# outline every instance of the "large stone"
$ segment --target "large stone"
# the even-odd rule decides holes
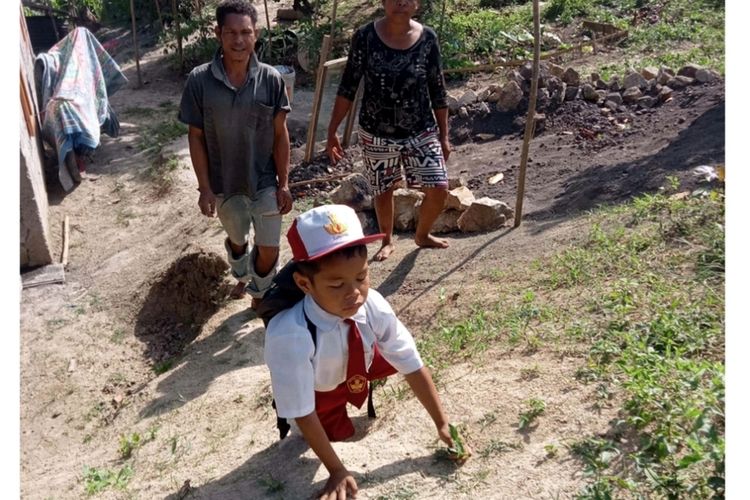
[[[449,112],[451,114],[456,114],[460,108],[461,106],[458,100],[454,97],[448,94],[447,101]]]
[[[646,67],[641,69],[641,75],[647,80],[655,79],[659,71],[657,68],[653,67]]]
[[[407,189],[396,189],[393,196],[394,200],[394,229],[401,231],[410,231],[415,229],[416,213],[416,205],[424,198],[424,194],[418,191]]]
[[[468,90],[463,94],[459,100],[459,104],[462,106],[467,106],[476,102],[477,102],[477,94],[472,90]]]
[[[621,90],[622,90],[620,81],[620,77],[617,75],[615,75],[611,77],[609,85],[609,89],[613,92],[617,92]]]
[[[640,89],[645,89],[648,84],[646,79],[639,73],[635,72],[632,72],[626,76],[623,82],[623,86],[627,89],[632,87],[636,87]]]
[[[469,113],[467,108],[465,106],[461,106],[459,109],[458,114],[459,117],[465,119],[466,119],[469,117]]]
[[[645,96],[640,98],[637,100],[638,107],[639,106],[643,108],[651,108],[656,104],[657,100],[656,98],[649,96]]]
[[[367,210],[365,211],[358,211],[357,214],[363,229],[363,233],[367,235],[372,234],[379,232],[379,228],[376,215],[374,210]]]
[[[467,181],[465,173],[462,172],[458,175],[449,175],[448,180],[448,189],[453,190],[457,188],[462,187],[467,185]]]
[[[701,69],[696,72],[695,77],[694,77],[697,82],[701,83],[705,83],[713,81],[715,77],[709,70]]]
[[[486,102],[481,102],[478,106],[478,110],[481,115],[487,115],[492,111]]]
[[[449,209],[442,212],[437,218],[433,224],[431,229],[431,233],[438,234],[458,231],[458,220],[462,213],[462,211]]]
[[[567,85],[562,80],[557,77],[552,76],[548,80],[548,84],[547,89],[549,92],[551,100],[557,104],[561,104],[565,100],[565,96]]]
[[[446,209],[453,209],[463,211],[469,208],[469,207],[475,200],[475,196],[469,188],[465,186],[461,186],[449,191],[445,206]]]
[[[580,86],[580,74],[572,68],[570,67],[566,69],[561,78],[567,85],[572,86]]]
[[[606,99],[608,101],[614,102],[614,103],[618,105],[622,104],[623,100],[622,97],[619,92],[612,92],[607,94]]]
[[[609,85],[604,81],[600,78],[598,78],[598,79],[594,81],[594,85],[597,90],[609,90]]]
[[[596,102],[599,100],[599,96],[593,86],[589,84],[583,84],[582,90],[583,98],[588,101],[592,102]]]
[[[565,92],[565,100],[568,101],[574,100],[578,98],[579,96],[580,88],[577,86],[568,85]]]
[[[519,68],[519,72],[524,79],[525,80],[529,81],[532,79],[533,73],[533,68],[531,63],[529,61]]]
[[[525,81],[523,76],[521,75],[519,71],[513,70],[508,73],[507,77],[508,81],[512,81],[518,84],[519,87],[522,87]]]
[[[354,209],[355,211],[368,210],[373,208],[373,201],[371,189],[368,180],[361,174],[355,173],[348,176],[342,180],[340,185],[330,192],[330,198],[333,203],[347,205]]]
[[[556,77],[561,78],[566,70],[561,66],[553,63],[550,63],[549,68],[551,74]]]
[[[486,197],[477,200],[462,214],[458,220],[458,228],[463,232],[469,232],[488,231],[497,229],[501,227],[505,224],[506,220],[512,217],[513,212],[506,203]]]
[[[704,68],[703,67],[695,64],[687,64],[678,70],[677,76],[685,76],[691,78],[695,78],[698,71]]]
[[[643,96],[641,91],[638,87],[634,86],[628,88],[623,92],[622,96],[623,102],[628,103],[633,103]]]
[[[492,93],[492,89],[489,88],[491,87],[487,87],[484,89],[478,94],[477,99],[479,102],[483,102],[487,100],[487,99]]]
[[[681,75],[679,75],[669,80],[670,81],[666,84],[670,87],[674,89],[681,89],[693,84],[694,82],[693,78]]]
[[[661,101],[666,101],[670,98],[672,97],[673,91],[669,86],[663,86],[659,92],[658,96]]]
[[[673,71],[669,68],[663,67],[659,69],[659,70],[656,76],[656,80],[658,84],[664,85],[668,84],[668,83],[675,75]]]
[[[499,111],[504,112],[513,111],[517,109],[523,97],[523,92],[520,86],[515,81],[510,81],[502,88],[497,105]]]

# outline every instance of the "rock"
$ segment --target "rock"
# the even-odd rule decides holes
[[[517,116],[513,121],[513,126],[517,129],[518,129],[525,130],[526,118],[525,116]]]
[[[657,100],[656,98],[649,96],[640,97],[637,101],[638,106],[644,108],[651,108],[656,104]]]
[[[621,105],[623,101],[622,97],[619,92],[611,92],[606,95],[606,100],[612,102],[613,102],[617,105]]]
[[[642,68],[640,74],[647,80],[655,79],[658,74],[659,70],[657,68],[653,67],[644,67],[646,68]]]
[[[671,69],[664,67],[659,69],[655,79],[660,85],[665,85],[675,76],[674,73]]]
[[[365,235],[372,234],[379,232],[379,226],[377,221],[377,217],[374,210],[367,210],[365,211],[358,211],[357,214],[358,217],[362,226],[363,232]]]
[[[400,188],[394,191],[394,229],[401,231],[415,230],[416,212],[416,205],[424,198],[424,194],[418,191]]]
[[[510,81],[501,89],[500,96],[497,105],[499,111],[504,112],[515,111],[523,98],[523,92],[520,86],[515,81]]]
[[[477,102],[477,94],[472,90],[468,90],[460,97],[459,102],[460,106],[467,106],[476,102]]]
[[[551,100],[557,104],[561,104],[565,99],[565,97],[567,86],[562,80],[556,77],[550,77],[548,81],[548,85],[547,89],[549,92]]]
[[[633,103],[643,96],[641,90],[637,87],[633,86],[633,87],[628,88],[623,92],[622,96],[623,102],[628,103]]]
[[[485,115],[489,114],[491,112],[490,108],[486,102],[481,102],[478,107],[478,110],[480,114]]]
[[[545,47],[552,48],[556,48],[558,47],[563,43],[559,36],[553,33],[543,32],[542,35],[542,42]]]
[[[607,107],[605,102],[605,107],[603,107],[600,109],[600,113],[604,116],[608,116],[611,114],[612,110],[608,107]]]
[[[600,74],[596,72],[592,72],[590,76],[590,80],[592,84],[593,84],[597,83],[595,82],[601,79]]]
[[[465,186],[461,186],[449,191],[445,206],[446,209],[452,209],[462,211],[466,210],[476,199],[471,190]]]
[[[442,212],[437,218],[433,224],[431,230],[432,233],[439,234],[458,231],[458,220],[463,212],[449,209]]]
[[[491,103],[496,103],[499,101],[501,93],[500,89],[499,89],[495,91],[494,91],[486,98],[486,102]]]
[[[701,66],[693,64],[689,64],[684,66],[677,72],[677,76],[685,76],[691,78],[695,78],[698,71],[705,68]]]
[[[562,77],[565,71],[565,70],[562,66],[552,63],[550,63],[549,68],[550,74],[558,78]]]
[[[670,98],[672,97],[673,91],[669,86],[663,86],[659,92],[658,97],[662,102],[666,101]]]
[[[620,78],[616,75],[614,75],[610,80],[609,89],[613,92],[617,92],[621,90]]]
[[[599,96],[593,86],[589,84],[584,84],[582,88],[582,94],[584,99],[591,102],[598,102]]]
[[[525,78],[521,75],[519,71],[515,70],[509,72],[507,76],[508,80],[517,83],[519,87],[522,87],[525,82]]]
[[[485,197],[473,202],[469,208],[458,218],[458,228],[463,232],[467,232],[488,231],[500,228],[505,224],[506,220],[513,216],[513,212],[508,205],[500,201]]]
[[[567,85],[572,86],[580,86],[580,74],[572,68],[570,67],[566,69],[561,78]]]
[[[461,173],[457,176],[453,175],[449,175],[448,180],[448,189],[451,190],[468,185],[466,177],[464,173]]]
[[[542,113],[535,113],[534,117],[534,121],[535,133],[538,133],[544,130],[546,126],[546,114]]]
[[[463,118],[465,119],[469,117],[469,114],[467,109],[465,106],[461,106],[459,109],[458,113],[459,117]]]
[[[623,82],[623,86],[627,89],[632,87],[636,87],[640,89],[645,89],[647,86],[647,81],[640,73],[632,72],[626,76]]]
[[[697,82],[701,83],[705,83],[713,81],[715,77],[709,70],[701,69],[696,72],[695,77],[694,77]]]
[[[609,85],[601,79],[597,79],[594,83],[595,88],[599,90],[609,90]]]
[[[670,81],[666,84],[670,87],[674,89],[681,89],[693,84],[694,79],[686,76],[679,75],[669,80]]]
[[[533,68],[532,63],[528,62],[519,68],[519,72],[523,79],[527,81],[530,81],[533,75]]]
[[[450,95],[448,95],[447,100],[448,107],[449,109],[449,113],[454,114],[456,114],[461,106],[459,103],[458,99]]]
[[[607,108],[613,112],[617,111],[617,110],[619,106],[618,104],[610,100],[606,100],[605,103],[606,108]]]
[[[477,99],[479,102],[483,102],[487,100],[488,97],[492,94],[492,90],[488,87],[487,87],[478,94]]]
[[[577,86],[568,85],[565,92],[565,100],[568,101],[574,100],[578,98],[579,96],[579,87]]]
[[[601,100],[601,101],[605,100],[607,96],[610,93],[606,90],[597,90],[595,91],[598,97],[598,101]]]
[[[364,175],[358,173],[354,173],[342,179],[341,184],[329,193],[330,198],[333,203],[347,205],[357,211],[373,209],[373,199],[371,189],[368,181]]]

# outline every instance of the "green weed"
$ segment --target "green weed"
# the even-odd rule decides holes
[[[493,439],[484,447],[479,451],[479,455],[483,458],[487,458],[491,456],[497,455],[508,452],[512,450],[520,449],[522,445],[518,443],[513,443],[501,440]]]
[[[519,430],[524,430],[529,428],[536,420],[540,416],[545,412],[546,406],[545,401],[535,398],[533,398],[527,401],[527,410],[519,412],[519,422],[518,424]]]
[[[85,466],[83,476],[85,487],[86,494],[92,495],[100,492],[110,487],[124,490],[133,475],[133,469],[128,463],[115,472],[108,469],[98,468]]]
[[[153,366],[153,370],[156,375],[160,375],[170,370],[173,366],[175,359],[168,359],[157,363]]]
[[[266,493],[270,494],[279,492],[283,491],[284,487],[284,482],[276,479],[271,475],[269,474],[267,478],[261,478],[258,483],[266,489]]]
[[[129,435],[120,435],[119,439],[119,443],[118,452],[121,459],[125,460],[129,459],[132,455],[133,451],[140,447],[143,443],[141,437],[139,433],[132,433]]]

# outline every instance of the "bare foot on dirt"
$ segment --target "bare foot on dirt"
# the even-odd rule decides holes
[[[261,299],[257,298],[252,298],[251,305],[251,309],[256,311],[261,301]]]
[[[246,285],[245,283],[239,282],[238,282],[232,290],[229,295],[231,299],[240,299],[244,297],[246,293],[245,291]]]
[[[446,248],[450,245],[446,239],[438,238],[429,233],[426,238],[415,238],[415,242],[419,247],[428,248]]]
[[[374,258],[375,261],[383,261],[389,257],[391,253],[395,250],[395,246],[391,243],[383,245],[380,249],[375,255]]]

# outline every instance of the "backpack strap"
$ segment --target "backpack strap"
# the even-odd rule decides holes
[[[279,431],[280,439],[284,439],[288,434],[291,427],[285,418],[280,418],[276,409],[275,398],[272,402],[272,406],[277,414],[277,421],[276,426]],[[309,332],[314,346],[314,351],[317,346],[317,327],[309,318],[304,309],[304,304],[303,307],[303,312],[307,326]],[[368,415],[370,415],[369,406],[371,404],[372,392],[372,388],[370,388],[370,403],[368,403]],[[374,419],[374,407],[371,415]]]

